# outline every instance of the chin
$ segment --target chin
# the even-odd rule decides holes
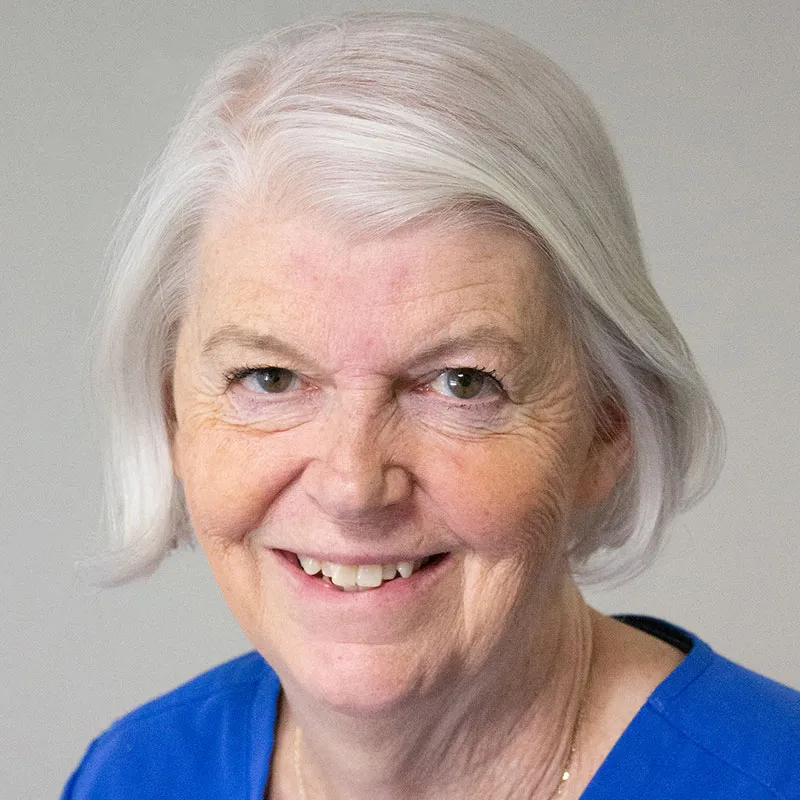
[[[422,682],[418,676],[420,672],[407,657],[388,645],[373,645],[338,643],[308,648],[303,658],[290,663],[286,684],[293,683],[297,690],[321,706],[327,706],[333,711],[356,717],[373,717],[398,711],[420,693]]]

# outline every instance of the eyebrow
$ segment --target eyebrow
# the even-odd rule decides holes
[[[433,344],[424,347],[415,354],[412,361],[417,362],[423,362],[437,360],[468,349],[487,346],[502,353],[509,353],[516,358],[523,358],[528,354],[521,342],[517,339],[498,327],[490,325],[481,325],[465,333],[448,336]]]
[[[202,353],[204,357],[211,357],[219,350],[227,346],[236,346],[253,350],[258,350],[282,356],[297,363],[304,364],[310,364],[310,360],[302,351],[277,337],[269,334],[262,333],[235,325],[227,325],[214,332],[204,343]]]
[[[489,325],[481,325],[465,333],[448,336],[415,352],[406,362],[405,366],[442,359],[476,347],[488,347],[510,355],[516,359],[522,359],[530,355],[522,342],[497,326]],[[314,366],[313,360],[298,348],[273,335],[259,332],[235,325],[227,325],[214,332],[204,343],[202,353],[204,357],[211,357],[220,349],[226,346],[236,346],[281,356],[301,366]]]

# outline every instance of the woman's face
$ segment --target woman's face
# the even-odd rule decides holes
[[[514,658],[546,647],[558,625],[565,582],[565,524],[574,508],[595,505],[613,485],[624,460],[619,442],[596,436],[576,358],[535,248],[518,234],[492,227],[446,235],[434,227],[418,227],[377,239],[347,241],[309,217],[278,221],[252,211],[209,227],[201,245],[199,282],[180,333],[174,375],[174,464],[183,485],[194,528],[226,599],[249,638],[290,686],[352,713],[371,713],[514,663]],[[305,573],[297,557],[331,563],[332,579]],[[403,561],[419,567],[410,576],[387,579]],[[359,580],[378,587],[351,588]]]

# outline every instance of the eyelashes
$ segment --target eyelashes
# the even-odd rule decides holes
[[[496,371],[477,366],[447,366],[437,372],[433,377],[417,385],[421,392],[438,394],[464,404],[469,404],[505,394],[503,381]],[[264,395],[280,396],[305,388],[309,385],[295,372],[286,368],[272,365],[249,365],[228,371],[224,375],[227,390],[239,386],[253,396]]]
[[[247,365],[242,367],[230,370],[224,373],[223,375],[225,382],[228,387],[235,383],[241,382],[245,378],[252,374],[261,370],[275,369],[276,367]]]
[[[225,378],[228,387],[238,383],[250,389],[256,393],[273,394],[282,394],[292,389],[297,389],[300,380],[296,373],[285,368],[272,366],[264,367],[245,367],[226,374]]]
[[[490,395],[496,395],[504,391],[502,382],[495,372],[477,367],[447,367],[438,374],[428,385],[433,390],[462,401],[478,399]]]

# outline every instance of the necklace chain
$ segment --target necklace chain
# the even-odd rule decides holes
[[[571,775],[576,748],[576,744],[577,736],[581,721],[583,712],[583,705],[585,698],[585,686],[584,689],[584,695],[581,700],[571,734],[569,750],[562,774],[555,792],[551,795],[551,799],[562,795]]]
[[[569,750],[562,774],[558,785],[549,800],[561,796],[570,777],[576,749],[576,740],[582,717],[586,689],[584,686],[584,695],[581,699],[581,704],[578,710],[571,735]],[[300,761],[301,747],[301,732],[300,727],[296,725],[294,739],[294,768],[299,800],[308,800]]]

